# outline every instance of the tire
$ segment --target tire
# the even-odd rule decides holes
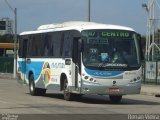
[[[122,95],[111,95],[109,96],[111,103],[120,103],[122,99]]]
[[[73,100],[73,94],[69,92],[68,86],[68,82],[66,78],[64,81],[63,87],[64,93],[64,98],[66,101],[70,101]]]
[[[35,85],[34,78],[33,74],[31,74],[29,80],[29,90],[31,95],[34,96],[44,96],[46,92],[46,89],[36,88]]]

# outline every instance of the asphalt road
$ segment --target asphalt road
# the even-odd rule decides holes
[[[72,120],[74,115],[75,118],[79,118],[84,120],[84,118],[90,119],[92,118],[93,119],[97,117],[101,117],[102,120],[105,119],[106,114],[109,118],[117,116],[116,117],[120,119],[121,114],[123,118],[130,119],[133,117],[128,115],[142,114],[158,114],[160,120],[160,98],[154,97],[155,96],[141,95],[129,95],[123,96],[122,102],[118,104],[114,104],[110,103],[108,96],[89,95],[83,96],[80,98],[73,101],[65,101],[63,98],[63,94],[59,92],[59,93],[55,91],[48,91],[46,95],[44,96],[32,96],[30,95],[28,90],[28,86],[23,86],[19,84],[16,80],[10,79],[0,79],[0,118],[4,120],[5,120],[6,117],[17,117],[13,115],[19,115],[19,120],[22,116],[23,119],[28,119],[33,115],[35,117],[39,117],[35,119],[37,119],[42,118],[47,116],[48,119],[53,117],[59,119],[60,116],[66,120],[68,119]],[[46,118],[43,120],[47,120]]]

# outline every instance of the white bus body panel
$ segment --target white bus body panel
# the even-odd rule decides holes
[[[87,69],[83,67],[82,78],[82,93],[87,94],[104,94],[109,95],[107,94],[114,95],[118,95],[135,94],[139,94],[141,89],[142,70],[141,68],[137,70],[129,71],[109,71],[91,70]],[[111,91],[112,90],[114,91]]]

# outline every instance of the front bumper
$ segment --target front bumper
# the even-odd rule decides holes
[[[127,85],[111,86],[107,85],[109,86],[105,85],[105,86],[97,84],[93,84],[85,82],[82,82],[82,86],[81,91],[82,94],[93,94],[108,95],[120,95],[135,94],[140,94],[141,86],[141,81],[139,81],[132,83],[128,83]],[[111,89],[116,89],[116,91],[111,91]],[[118,88],[118,92],[117,90]]]

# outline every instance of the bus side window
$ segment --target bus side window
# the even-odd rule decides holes
[[[49,36],[46,34],[44,37],[44,42],[45,40],[44,45],[44,49],[43,47],[44,51],[43,55],[45,56],[49,56]]]
[[[54,33],[53,33],[51,37],[52,45],[50,43],[50,47],[53,52],[52,54],[54,58],[55,56],[57,58],[61,57],[61,37],[62,33],[60,32],[56,32]]]
[[[27,56],[27,45],[28,39],[24,39],[22,45],[23,43],[22,47],[23,45],[22,52],[22,58],[26,58]]]
[[[72,55],[72,45],[73,37],[71,33],[71,31],[67,32],[65,32],[64,37],[63,50],[62,56],[65,57],[71,57]]]
[[[22,59],[22,48],[23,42],[21,37],[19,40],[18,55],[20,59],[21,57]]]

